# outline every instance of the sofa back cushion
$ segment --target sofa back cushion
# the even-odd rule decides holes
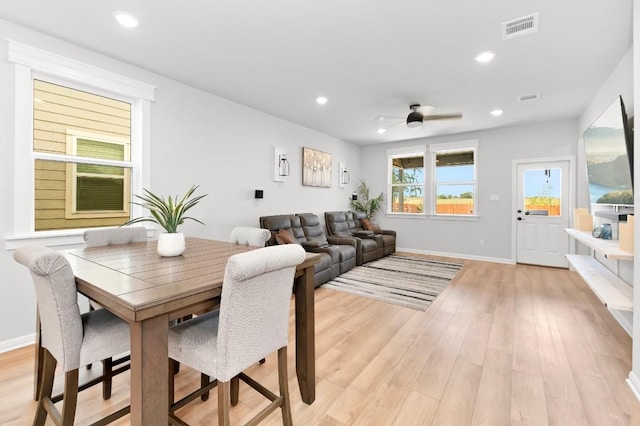
[[[300,218],[294,215],[274,215],[272,216],[266,216],[260,217],[260,227],[271,231],[271,237],[267,244],[268,245],[274,245],[278,244],[276,236],[280,230],[284,230],[289,231],[291,235],[295,238],[296,242],[300,243],[307,240],[301,226]]]
[[[355,229],[353,218],[350,212],[338,211],[333,212],[325,212],[325,220],[329,236],[332,235],[345,237],[352,236],[352,233]],[[351,220],[348,220],[348,216],[349,216]]]
[[[317,215],[310,213],[302,213],[295,215],[300,218],[301,226],[307,241],[316,242],[321,245],[328,245],[328,242],[324,233],[321,227],[319,219]]]
[[[354,228],[359,231],[366,230],[361,222],[362,219],[366,219],[366,215],[364,212],[354,211],[352,212],[351,212],[354,224]]]

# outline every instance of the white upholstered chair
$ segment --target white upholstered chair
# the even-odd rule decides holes
[[[57,425],[73,425],[78,393],[78,370],[81,366],[110,357],[129,350],[130,344],[129,324],[103,309],[81,314],[77,302],[77,292],[74,274],[66,258],[60,253],[50,248],[35,246],[26,246],[17,249],[14,254],[15,260],[25,266],[30,270],[36,293],[41,327],[41,334],[44,362],[34,425],[44,425],[48,413]],[[65,374],[62,413],[58,412],[52,400],[52,388],[57,363]],[[129,413],[129,406],[109,416],[113,420]]]
[[[114,245],[127,244],[147,241],[147,235],[146,228],[142,226],[136,226],[132,227],[93,229],[84,232],[83,236],[87,248]],[[112,369],[116,366],[128,362],[130,357],[127,355],[113,360],[110,358],[102,360],[103,372],[103,399],[109,399],[111,395],[111,379],[114,374]],[[89,305],[91,310],[103,308],[93,300],[89,300]],[[127,370],[122,368],[115,371],[120,372]],[[87,369],[91,369],[91,364],[87,364]]]
[[[236,227],[232,229],[230,236],[230,241],[237,244],[256,246],[260,247],[264,247],[267,241],[270,239],[271,235],[270,231],[266,229],[251,227]]]
[[[284,425],[292,425],[288,389],[287,364],[288,321],[295,267],[305,260],[305,252],[301,246],[292,244],[263,248],[232,256],[226,265],[219,310],[208,313],[172,327],[169,331],[169,357],[217,379],[218,393],[218,425],[228,425],[230,396],[233,403],[237,402],[238,378],[242,380],[271,400],[271,404],[259,413],[254,420],[258,421],[277,408],[281,408]],[[247,368],[274,351],[278,351],[279,395],[274,394],[242,373]],[[172,411],[187,402],[200,396],[202,389],[193,393],[177,403],[173,404],[173,374],[169,373],[169,396],[172,422],[183,424]],[[213,382],[206,387],[211,389],[217,382]],[[235,395],[230,395],[232,388]]]
[[[85,231],[83,236],[86,243],[86,247],[92,247],[125,244],[147,241],[147,237],[146,228],[142,226],[137,226],[135,227],[112,228],[102,229],[94,229]]]

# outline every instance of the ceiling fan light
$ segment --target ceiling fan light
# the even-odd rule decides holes
[[[407,127],[414,128],[421,127],[423,123],[423,115],[416,111],[412,111],[407,117],[406,123]]]

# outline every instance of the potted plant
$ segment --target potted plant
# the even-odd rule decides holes
[[[208,194],[201,195],[191,198],[198,186],[194,185],[181,199],[179,196],[173,197],[170,196],[166,199],[153,193],[144,188],[145,195],[133,195],[142,201],[140,202],[132,201],[131,203],[141,206],[149,210],[152,216],[139,217],[126,222],[122,226],[143,222],[153,222],[158,224],[166,231],[159,235],[157,251],[162,256],[179,256],[184,252],[185,246],[184,235],[178,231],[178,226],[182,224],[186,220],[192,220],[204,225],[204,223],[193,217],[185,216],[186,212],[196,205],[203,198]]]
[[[356,189],[357,199],[351,199],[351,208],[365,213],[367,219],[373,219],[382,208],[382,204],[384,199],[384,195],[382,191],[376,198],[369,198],[370,196],[369,189],[362,178],[359,185]]]

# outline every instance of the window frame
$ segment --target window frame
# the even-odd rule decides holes
[[[428,145],[429,155],[429,163],[432,169],[430,174],[431,180],[430,212],[428,217],[436,219],[467,220],[476,220],[479,218],[478,193],[478,151],[479,141],[475,139],[462,141],[432,144]],[[438,182],[436,176],[436,158],[438,154],[444,154],[460,152],[469,152],[473,152],[474,166],[474,172],[473,181],[465,181],[447,182],[446,185],[458,185],[462,184],[469,185],[473,185],[473,197],[474,203],[473,214],[445,214],[437,213],[437,190]]]
[[[61,245],[81,243],[84,228],[49,231],[35,231],[34,191],[35,173],[34,163],[36,156],[33,147],[33,79],[42,80],[125,101],[131,104],[131,192],[141,193],[143,187],[148,187],[150,180],[150,105],[155,99],[155,87],[146,83],[28,45],[7,39],[7,60],[14,65],[14,126],[13,130],[14,146],[14,166],[13,231],[11,235],[5,236],[5,249],[14,249],[23,244],[36,241],[48,245]],[[38,153],[37,157],[42,159],[78,163],[93,163],[97,159],[79,158],[70,158],[63,155],[44,153]],[[141,206],[132,205],[131,214],[137,216],[143,214]]]
[[[428,177],[426,166],[428,159],[428,152],[426,146],[416,146],[387,150],[387,162],[388,166],[387,181],[388,194],[386,206],[387,206],[387,216],[426,218],[428,210],[427,199],[427,193],[429,192]],[[397,158],[417,157],[423,156],[423,173],[424,181],[422,185],[423,189],[423,211],[414,213],[410,212],[393,212],[393,188],[400,186],[407,186],[407,184],[393,184],[393,160]],[[421,186],[413,184],[410,186]]]

